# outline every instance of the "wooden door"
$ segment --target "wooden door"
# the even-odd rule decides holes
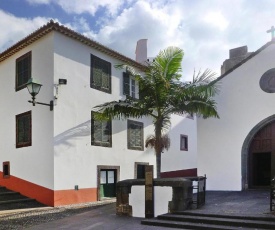
[[[248,161],[249,165],[248,167],[249,173],[249,188],[261,187],[265,187],[270,185],[270,181],[273,176],[275,176],[275,122],[272,122],[264,127],[256,133],[251,143],[249,151],[249,157]]]
[[[101,170],[100,173],[100,198],[113,197],[117,196],[116,195],[116,170]]]

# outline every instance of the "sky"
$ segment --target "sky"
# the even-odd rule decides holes
[[[191,79],[194,71],[210,69],[219,76],[221,63],[229,57],[229,49],[247,45],[249,53],[255,51],[271,40],[271,34],[267,32],[275,22],[275,0],[0,0],[0,53],[6,49],[48,22],[52,19],[86,36],[135,60],[136,42],[140,39],[148,39],[148,57],[154,57],[162,50],[170,46],[177,46],[184,50],[184,58],[182,64],[182,71],[183,81]]]

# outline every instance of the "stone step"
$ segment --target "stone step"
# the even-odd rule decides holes
[[[237,218],[237,219],[233,217],[230,218],[226,217],[226,218],[218,216],[214,217],[202,216],[195,216],[183,215],[165,214],[167,215],[162,215],[157,218],[163,220],[164,220],[188,222],[209,224],[225,226],[238,227],[258,228],[267,229],[275,229],[275,221],[261,220],[252,220]]]
[[[185,211],[181,211],[183,212],[176,212],[173,214],[180,215],[190,216],[207,217],[214,217],[229,218],[239,219],[252,220],[256,220],[271,221],[275,222],[275,215],[274,217],[270,216],[252,216],[246,215],[248,216],[242,215],[233,215],[223,214],[207,213],[191,212]],[[168,214],[163,214],[166,215]]]
[[[24,198],[26,197],[22,196],[19,192],[15,192],[9,191],[8,192],[4,192],[0,193],[0,201],[14,200]]]
[[[21,199],[6,201],[1,201],[0,204],[0,211],[7,210],[25,209],[34,208],[42,207],[46,207],[46,206],[36,201],[35,199],[25,198],[26,199]]]
[[[5,204],[19,203],[20,201],[20,203],[25,202],[35,201],[35,199],[27,198],[23,198],[19,199],[9,200],[0,201],[0,205]]]
[[[162,227],[174,228],[183,229],[190,229],[209,230],[236,230],[236,227],[224,226],[213,225],[201,223],[196,223],[184,222],[178,221],[180,222],[175,221],[171,221],[158,219],[147,219],[141,221],[141,224],[146,225]],[[240,228],[243,230],[251,230],[251,228]]]
[[[225,215],[209,214],[189,213],[181,212],[183,213],[171,214],[166,214],[158,216],[157,218],[151,219],[142,220],[141,223],[145,225],[161,226],[166,227],[176,228],[195,229],[256,229],[275,229],[275,218],[263,217],[241,216],[233,216]]]
[[[46,206],[36,201],[35,199],[29,198],[23,195],[18,192],[12,191],[3,186],[0,186],[0,211],[7,210],[22,209],[40,207],[44,207]]]
[[[9,191],[11,190],[9,190],[5,187],[4,186],[0,186],[0,193]]]

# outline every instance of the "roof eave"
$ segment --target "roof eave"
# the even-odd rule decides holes
[[[39,39],[49,33],[53,31],[56,31],[66,36],[76,40],[86,45],[115,58],[116,58],[121,61],[125,64],[128,64],[143,71],[147,70],[146,69],[146,66],[139,63],[130,58],[127,57],[123,55],[118,52],[107,47],[70,29],[64,26],[60,25],[52,20],[43,26],[18,42],[1,53],[0,54],[0,62],[4,61],[5,60],[17,52],[21,50]]]

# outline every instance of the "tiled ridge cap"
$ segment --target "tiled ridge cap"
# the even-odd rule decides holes
[[[0,54],[0,62],[1,62],[8,58],[17,52],[21,50],[34,42],[52,31],[56,31],[59,32],[64,35],[74,39],[86,45],[94,48],[97,50],[116,58],[123,62],[124,64],[128,64],[141,70],[145,70],[146,66],[139,63],[130,58],[125,56],[120,53],[105,46],[93,40],[62,25],[52,20],[49,21],[49,22],[32,33],[18,42],[1,53]]]

